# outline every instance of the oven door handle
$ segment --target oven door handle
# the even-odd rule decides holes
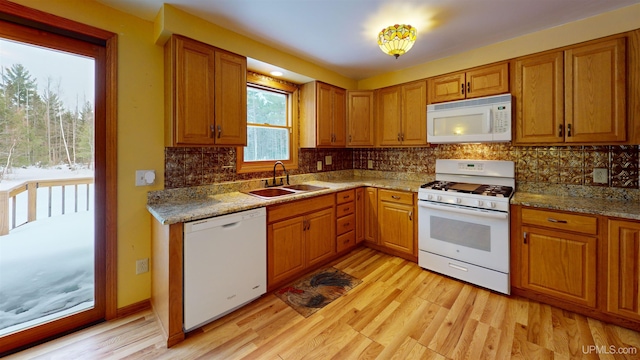
[[[491,212],[471,210],[453,206],[441,205],[432,204],[425,201],[419,201],[419,206],[425,208],[437,210],[450,211],[450,212],[482,217],[496,219],[508,219],[509,214],[505,212]]]

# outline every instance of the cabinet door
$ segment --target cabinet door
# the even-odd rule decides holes
[[[614,313],[636,320],[640,320],[640,223],[627,221],[609,220],[608,259],[608,273],[607,310]]]
[[[401,127],[401,106],[401,88],[399,85],[379,90],[378,94],[379,106],[378,117],[379,129],[378,133],[379,141],[379,145],[383,146],[396,145],[400,145]]]
[[[336,238],[334,208],[330,208],[305,216],[306,227],[305,234],[305,242],[307,266],[311,266],[328,258],[336,253]]]
[[[371,187],[367,187],[365,192],[364,213],[364,240],[372,243],[377,244],[378,243],[377,234],[378,224],[377,205],[377,188]]]
[[[465,73],[463,72],[433,78],[429,80],[429,95],[430,103],[434,103],[457,100],[461,100],[465,98],[466,90],[465,77]]]
[[[565,141],[570,143],[579,142],[597,142],[595,143],[622,141],[626,141],[626,78],[625,74],[626,70],[625,39],[614,39],[607,41],[578,47],[565,51],[565,122],[566,130]]]
[[[426,112],[426,81],[419,81],[402,86],[402,128],[401,137],[402,145],[427,145]]]
[[[347,105],[346,91],[339,88],[333,88],[332,101],[332,127],[333,139],[332,144],[333,146],[342,147],[346,146],[347,141],[346,130],[346,103]]]
[[[212,132],[214,124],[214,85],[215,75],[214,71],[215,49],[205,44],[182,37],[172,37],[171,41],[175,41],[174,53],[175,59],[174,70],[175,76],[173,94],[175,101],[173,105],[174,109],[173,125],[175,134],[174,140],[176,145],[211,145],[215,144]]]
[[[561,232],[551,229],[550,230],[528,227],[523,227],[521,237],[523,242],[521,258],[522,264],[522,274],[521,283],[523,287],[564,300],[591,307],[596,307],[596,256],[597,238]]]
[[[470,70],[466,72],[466,86],[467,90],[466,94],[466,98],[473,98],[500,94],[509,92],[508,63],[502,63],[504,64],[493,65]]]
[[[409,254],[414,255],[414,225],[413,221],[414,217],[413,213],[414,209],[411,205],[400,204],[383,201],[379,201],[378,212],[380,227],[380,231],[379,238],[380,244],[394,250]]]
[[[348,133],[347,146],[374,146],[374,123],[373,119],[374,91],[350,91],[348,94]]]
[[[221,51],[216,51],[215,58],[215,141],[216,145],[233,145],[246,146],[247,142],[247,101],[246,58],[233,54]]]
[[[355,218],[356,226],[355,234],[356,236],[356,243],[364,242],[365,236],[365,200],[365,188],[357,188],[356,191],[356,197],[355,204],[356,208],[355,212],[356,220]]]
[[[316,88],[316,108],[317,106],[316,115],[316,137],[317,146],[331,146],[333,137],[332,121],[333,101],[332,87],[330,85],[318,82]]]
[[[305,266],[305,254],[304,241],[305,231],[304,233],[305,223],[303,217],[297,217],[290,219],[274,223],[268,226],[268,237],[267,241],[268,247],[268,284],[273,284],[278,282],[304,270]]]
[[[533,143],[560,143],[564,141],[564,83],[563,52],[555,52],[516,60],[515,65],[515,87],[514,92],[516,103],[516,137],[515,142],[520,144]]]

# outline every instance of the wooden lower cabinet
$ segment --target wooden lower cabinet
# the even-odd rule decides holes
[[[275,205],[267,208],[268,215],[267,238],[267,289],[271,291],[311,269],[331,259],[336,253],[335,207],[334,194],[315,197],[310,199]]]
[[[389,251],[393,254],[412,260],[417,257],[417,226],[415,206],[414,194],[409,192],[396,191],[383,189],[378,189],[378,195],[377,218],[378,224],[378,244]]]
[[[596,248],[598,239],[596,237],[562,232],[548,229],[523,226],[522,261],[522,270],[521,285],[525,288],[590,307],[596,307]]]
[[[356,208],[355,215],[356,230],[355,231],[355,240],[356,244],[361,243],[365,238],[365,220],[364,216],[365,208],[365,188],[356,188],[356,197],[355,204]]]
[[[377,188],[373,187],[368,187],[365,189],[364,210],[364,215],[363,213],[364,221],[364,239],[367,243],[376,244],[378,243],[377,238],[378,217],[377,214]]]
[[[616,220],[608,220],[608,261],[607,276],[608,280],[607,299],[607,311],[616,314],[635,320],[640,322],[640,222]]]
[[[511,272],[512,294],[529,298],[604,321],[640,331],[640,221],[616,219],[598,215],[568,212],[516,205],[511,205]]]

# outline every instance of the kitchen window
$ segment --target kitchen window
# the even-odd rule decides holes
[[[241,173],[273,170],[273,166],[276,161],[282,161],[288,170],[297,168],[297,131],[293,114],[297,113],[298,87],[294,84],[279,81],[259,74],[249,73],[247,77],[247,146],[237,148],[237,172]]]

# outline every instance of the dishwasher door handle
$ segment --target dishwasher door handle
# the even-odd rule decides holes
[[[239,221],[235,222],[222,225],[222,228],[228,229],[230,228],[234,228],[240,226],[241,222],[242,221]]]

